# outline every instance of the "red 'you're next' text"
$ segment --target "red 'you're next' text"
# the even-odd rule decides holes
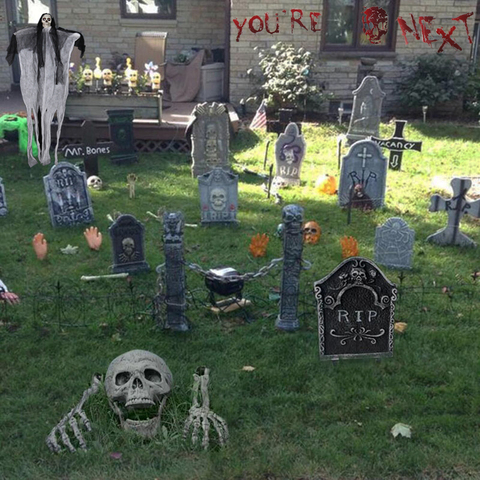
[[[362,21],[364,30],[371,44],[378,44],[383,36],[387,35],[388,20],[386,12],[380,7],[370,7],[364,11]],[[275,13],[274,20],[270,20],[270,15],[266,12],[264,18],[257,15],[251,17],[248,21],[246,17],[241,24],[237,18],[232,20],[238,30],[236,40],[239,41],[245,26],[254,34],[264,31],[270,34],[280,33],[279,14]],[[318,26],[321,13],[317,12],[309,12],[309,19],[304,17],[303,9],[290,9],[291,32],[294,33],[295,26],[309,32],[308,24],[312,32],[318,32],[322,30]],[[436,17],[431,16],[419,16],[419,23],[423,42],[431,46],[439,40],[430,37],[434,28],[432,24]],[[453,25],[447,33],[439,26],[435,31],[443,40],[437,52],[442,53],[447,44],[458,50],[463,50],[453,37],[457,25]],[[397,20],[406,44],[408,45],[407,33],[411,33],[419,41],[420,35],[413,14],[411,14],[412,29],[400,15]],[[451,19],[465,26],[468,40],[472,45],[472,39],[469,33],[467,21],[475,12],[470,12]],[[287,15],[287,10],[282,10],[283,15]]]

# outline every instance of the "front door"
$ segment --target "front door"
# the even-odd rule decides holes
[[[20,29],[37,24],[42,14],[49,13],[56,19],[56,0],[6,0],[9,37],[10,38],[13,33]],[[13,74],[13,84],[18,86],[20,78],[20,71],[18,59],[17,55],[12,66]]]

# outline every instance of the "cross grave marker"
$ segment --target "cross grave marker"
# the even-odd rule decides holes
[[[390,150],[389,164],[389,168],[393,170],[400,170],[403,153],[403,151],[410,150],[421,152],[422,142],[406,140],[403,135],[403,131],[407,123],[405,120],[396,120],[395,125],[395,130],[393,136],[388,139],[382,139],[372,136],[370,139],[375,143],[381,147],[384,147]]]
[[[84,120],[81,126],[82,136],[82,143],[67,145],[62,149],[65,159],[76,158],[83,158],[84,165],[84,169],[87,179],[92,175],[99,176],[98,158],[98,154],[109,155],[114,144],[113,142],[96,142],[96,130],[94,124],[88,120]]]
[[[436,243],[440,245],[456,245],[472,247],[476,247],[476,243],[460,231],[459,223],[464,214],[467,213],[476,218],[480,218],[480,200],[471,201],[467,199],[467,193],[473,182],[468,178],[456,177],[451,180],[453,195],[452,199],[446,199],[437,194],[431,197],[431,203],[429,209],[430,212],[446,211],[448,215],[448,221],[446,227],[427,237],[427,241]]]

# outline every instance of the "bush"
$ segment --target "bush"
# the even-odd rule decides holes
[[[475,117],[478,117],[480,114],[480,68],[475,68],[477,69],[472,70],[470,74],[468,79],[468,83],[464,98],[464,109]]]
[[[317,109],[326,98],[322,88],[315,84],[313,76],[315,67],[312,53],[302,48],[297,49],[292,45],[280,42],[275,44],[268,50],[259,50],[260,66],[262,73],[260,77],[254,74],[252,68],[247,72],[251,80],[259,84],[254,95],[267,98],[267,106],[279,108],[285,107],[303,109],[305,104],[307,110]]]
[[[413,61],[401,63],[404,74],[397,85],[397,90],[400,96],[400,102],[404,107],[420,111],[423,105],[433,108],[440,104],[462,96],[467,86],[468,80],[468,64],[465,60],[452,57],[442,54],[429,54],[416,57]]]

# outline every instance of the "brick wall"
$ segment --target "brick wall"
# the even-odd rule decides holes
[[[175,20],[145,19],[130,19],[121,18],[119,0],[93,0],[85,1],[57,0],[57,15],[55,19],[58,26],[79,31],[84,35],[86,46],[85,59],[94,68],[96,55],[102,57],[102,65],[110,62],[114,51],[121,53],[126,52],[133,56],[136,33],[144,31],[167,31],[167,58],[172,58],[181,51],[192,47],[223,48],[225,41],[224,17],[225,13],[225,0],[177,0],[177,15]],[[11,73],[7,63],[2,59],[0,74],[0,90],[10,89]],[[0,50],[5,51],[8,45],[6,26],[0,31]],[[0,0],[0,16],[4,16],[5,0]]]
[[[258,53],[253,51],[253,47],[265,48],[279,41],[293,43],[297,48],[301,46],[317,54],[318,73],[316,79],[326,85],[328,91],[333,93],[338,100],[351,100],[351,91],[357,87],[357,72],[361,56],[374,56],[370,54],[356,54],[354,58],[344,58],[339,54],[325,54],[320,51],[321,32],[305,31],[296,24],[292,33],[290,21],[290,9],[301,8],[304,13],[304,23],[310,28],[309,12],[313,11],[322,12],[323,1],[264,0],[260,6],[249,2],[234,1],[231,14],[231,56],[230,99],[234,104],[251,93],[252,87],[245,73],[248,68],[258,64]],[[455,50],[448,43],[444,48],[445,53],[468,58],[470,51],[470,46],[463,23],[451,21],[457,16],[476,11],[477,0],[400,0],[399,15],[407,21],[408,25],[412,25],[410,14],[414,15],[421,36],[418,20],[419,15],[430,15],[435,17],[433,30],[441,26],[446,33],[454,24],[457,28],[451,37],[461,46],[462,51]],[[435,53],[443,41],[434,31],[429,38],[439,40],[431,47],[420,40],[416,40],[411,34],[407,34],[408,45],[406,45],[399,25],[397,28],[395,54],[388,56],[378,56],[375,68],[384,72],[382,84],[387,96],[385,100],[385,111],[393,111],[396,99],[394,94],[395,82],[401,71],[399,62],[420,54]],[[270,34],[263,31],[256,34],[252,33],[248,27],[248,22],[252,16],[259,15],[263,20],[266,12],[270,14],[270,32],[275,28],[275,13],[279,13],[279,34]],[[247,19],[238,43],[236,39],[239,30],[232,21],[236,18],[241,23]],[[468,22],[470,35],[473,35],[473,15]],[[253,25],[257,28],[258,20]],[[282,13],[283,8],[288,14]]]
[[[1,54],[0,61],[0,91],[5,91],[10,90],[10,85],[12,80],[12,76],[11,69],[5,59],[6,53],[8,47],[9,41],[7,23],[6,8],[6,4],[5,0],[0,0],[0,25],[3,27],[0,27],[0,50]]]

